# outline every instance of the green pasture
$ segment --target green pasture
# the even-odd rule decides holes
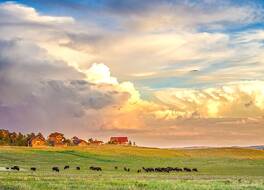
[[[78,147],[54,148],[50,147],[44,148],[12,147],[0,147],[0,190],[26,190],[37,189],[41,190],[66,189],[148,189],[208,189],[264,189],[264,151],[238,148],[227,148],[189,149],[177,149],[173,150],[109,145],[101,146],[89,146],[84,148]],[[143,167],[182,167],[197,168],[199,172],[144,173],[146,172],[136,173]],[[4,167],[9,167],[18,165],[23,171],[5,171]],[[89,170],[89,166],[100,166],[103,171],[99,172]],[[60,173],[55,173],[50,169],[54,166],[60,167]],[[30,171],[30,167],[36,167],[38,171],[34,172]],[[124,172],[123,167],[130,168],[130,172]],[[66,170],[62,169],[65,165],[69,165],[70,169]],[[76,170],[76,166],[81,166],[81,171]],[[117,171],[113,168],[117,166]]]

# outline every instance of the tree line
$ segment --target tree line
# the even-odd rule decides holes
[[[35,134],[36,133],[23,134],[19,132],[20,133],[12,132],[7,131],[9,130],[0,129],[0,145],[18,146],[28,146],[28,143],[30,139],[38,135],[43,136],[41,133]]]
[[[41,141],[44,141],[44,144],[47,145],[54,146],[53,142],[52,141],[55,141],[48,138],[47,141],[41,133],[34,134],[36,133],[22,134],[20,131],[19,133],[13,132],[8,132],[10,131],[4,129],[0,129],[0,146],[32,146],[32,144],[30,144],[35,137],[36,137],[43,140]],[[71,139],[69,139],[65,138],[63,134],[59,133],[53,133],[50,135],[57,134],[58,134],[63,137],[59,140],[62,142],[57,142],[55,143],[62,144],[69,146],[74,146],[79,144],[77,143],[83,141],[89,144],[93,144],[97,142],[104,142],[95,140],[92,138],[90,138],[87,142],[77,137],[76,136]],[[128,140],[127,145],[133,146],[136,146],[136,143],[134,142],[129,141]],[[117,143],[109,141],[107,144],[117,144]]]

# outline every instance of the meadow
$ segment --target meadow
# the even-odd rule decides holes
[[[231,189],[264,189],[264,151],[241,148],[218,148],[196,149],[163,149],[109,145],[103,145],[101,146],[75,147],[57,148],[52,147],[42,148],[16,147],[0,147],[0,189],[3,190],[51,190],[56,189],[60,190],[67,189],[93,189],[97,190],[108,189],[162,189],[166,190],[175,189]],[[146,172],[137,173],[137,170],[143,167],[168,167],[166,166],[197,168],[199,172],[146,173]],[[22,171],[6,171],[5,167],[15,166],[13,165],[19,165]],[[103,171],[93,171],[89,170],[89,166],[100,166]],[[50,169],[54,166],[60,167],[60,172],[54,172]],[[123,167],[129,167],[131,172],[124,172]],[[29,167],[37,167],[37,172],[31,171]],[[62,169],[66,165],[71,167],[67,170]],[[81,170],[76,170],[76,166],[80,166]],[[113,167],[118,166],[117,170]]]

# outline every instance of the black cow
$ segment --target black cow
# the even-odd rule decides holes
[[[154,172],[156,170],[153,168],[146,168],[142,167],[142,169],[146,172]]]
[[[102,171],[102,168],[100,167],[96,167],[92,166],[91,165],[90,170],[98,171]]]
[[[137,169],[137,173],[140,173],[141,172],[140,168],[138,171]]]
[[[144,167],[141,168],[146,172],[149,172],[149,169]]]
[[[174,171],[179,172],[183,171],[182,168],[180,168],[176,167],[175,169],[174,167]]]
[[[64,168],[64,170],[67,169],[69,169],[69,165],[66,165]]]
[[[80,167],[78,166],[77,165],[76,170],[80,170]]]
[[[32,171],[36,171],[36,167],[31,167],[30,170]]]
[[[189,172],[193,171],[192,170],[188,168],[184,168],[184,171]]]
[[[193,168],[192,171],[197,172],[198,172],[198,169],[197,168]]]
[[[19,166],[15,166],[11,167],[12,170],[16,170],[19,171],[20,170]]]
[[[60,171],[58,167],[54,167],[53,166],[52,171],[59,172]]]
[[[9,170],[9,167],[4,168],[7,170]]]
[[[119,167],[115,166],[115,170],[119,169],[117,168]]]

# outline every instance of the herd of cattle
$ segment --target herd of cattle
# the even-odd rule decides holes
[[[196,168],[185,168],[187,167],[182,168],[174,167],[176,168],[170,167],[166,167],[150,168],[143,168],[145,167],[141,168],[146,172],[168,172],[166,173],[173,172],[184,172],[182,171],[187,172],[198,172],[198,169]],[[137,171],[140,172],[140,170]]]
[[[198,172],[198,169],[196,168],[189,168],[183,167],[185,168],[171,167],[164,167],[148,168],[142,167],[142,169],[138,169],[137,172],[137,173],[141,173],[143,171],[148,173],[149,172],[164,172],[168,173],[173,172]],[[6,170],[9,170],[20,171],[20,167],[18,166],[14,166],[12,167],[6,167]],[[91,166],[89,169],[95,171],[102,171],[102,168],[100,167]],[[60,171],[59,167],[55,166],[57,167],[52,167],[52,171],[56,172],[60,172]],[[130,168],[124,167],[123,170],[127,172],[130,172]],[[35,167],[31,167],[30,170],[35,172],[38,169]],[[67,164],[65,167],[64,165],[64,170],[66,170],[70,168],[69,164],[68,166]],[[77,170],[79,170],[82,169],[78,166],[74,168]],[[118,168],[119,167],[115,166],[115,170],[118,170]]]

